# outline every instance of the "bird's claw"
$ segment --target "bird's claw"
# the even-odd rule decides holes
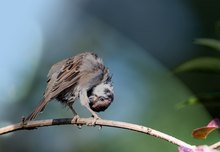
[[[98,119],[102,119],[97,115],[93,115],[92,118],[93,116],[93,120],[91,122],[87,122],[86,125],[89,126],[95,126]]]
[[[73,122],[75,122],[76,123],[78,119],[80,119],[79,115],[75,115],[73,118]]]

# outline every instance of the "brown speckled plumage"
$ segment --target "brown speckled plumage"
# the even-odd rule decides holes
[[[113,89],[108,69],[104,65],[101,59],[94,53],[89,52],[85,52],[72,57],[61,61],[53,65],[50,70],[48,74],[48,78],[47,85],[43,98],[35,109],[26,119],[26,121],[34,119],[38,114],[40,112],[44,109],[47,103],[53,99],[57,99],[59,101],[63,104],[67,106],[73,111],[74,115],[78,115],[77,114],[71,105],[78,99],[80,99],[82,105],[86,107],[90,111],[94,117],[98,117],[94,111],[98,112],[103,111],[110,105],[113,100]],[[111,96],[106,97],[105,92],[107,87],[111,95]],[[103,96],[104,100],[99,101],[99,96]],[[96,86],[98,90],[96,94],[91,90],[95,90]]]

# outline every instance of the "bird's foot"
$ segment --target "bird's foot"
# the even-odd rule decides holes
[[[102,119],[96,114],[91,117],[93,117],[92,121],[86,123],[87,126],[95,126],[98,119]]]
[[[79,115],[78,114],[73,117],[73,122],[75,122],[76,123],[78,119],[80,119]]]
[[[21,125],[23,126],[27,124],[27,121],[24,120],[26,119],[23,115],[21,118]]]

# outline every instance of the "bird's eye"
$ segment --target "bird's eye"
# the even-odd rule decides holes
[[[101,101],[104,101],[105,99],[105,98],[101,96],[102,97],[99,97],[100,102]]]

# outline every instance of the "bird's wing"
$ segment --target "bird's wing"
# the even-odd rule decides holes
[[[82,61],[80,59],[77,55],[76,57],[71,58],[64,60],[63,60],[52,66],[52,67],[48,74],[48,83],[44,96],[48,98],[49,98],[49,100],[57,96],[58,94],[71,86],[75,85],[78,81],[80,77],[79,70],[79,66],[80,66]]]
[[[47,88],[45,92],[45,97],[49,98],[49,100],[55,97],[60,93],[66,89],[73,86],[80,84],[81,89],[89,89],[95,86],[101,82],[106,71],[105,67],[101,64],[96,64],[92,62],[96,62],[95,60],[89,61],[91,59],[85,58],[87,57],[85,56],[89,54],[80,54],[80,55],[64,60],[59,62],[53,66],[52,67],[49,73],[49,76]],[[81,66],[84,67],[88,67],[86,68],[81,68]],[[60,62],[62,65],[61,67],[59,64]]]
[[[63,59],[65,60],[62,60],[52,66],[49,71],[47,76],[48,80],[49,82],[51,78],[51,77],[54,73],[59,72],[62,67],[65,63],[67,59]]]

